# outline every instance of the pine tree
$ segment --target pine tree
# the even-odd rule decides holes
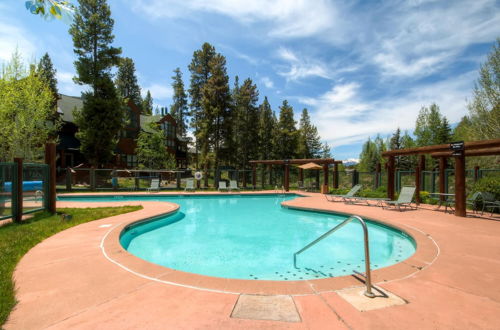
[[[138,84],[137,78],[135,72],[135,65],[132,59],[127,57],[125,57],[120,60],[120,62],[115,82],[117,89],[118,94],[121,98],[131,100],[137,107],[142,107],[142,103],[141,90]]]
[[[199,163],[198,154],[201,148],[205,148],[205,154],[208,154],[208,132],[206,131],[207,121],[206,111],[202,107],[202,89],[209,79],[210,73],[210,61],[216,56],[215,48],[208,43],[204,43],[201,49],[194,52],[192,60],[188,67],[191,74],[190,81],[190,87],[188,91],[191,99],[190,108],[191,125],[195,139],[195,149],[196,156],[195,158],[196,166],[198,169]]]
[[[407,156],[400,156],[399,161],[399,166],[398,168],[402,170],[414,170],[417,164],[417,159],[415,155],[411,155]],[[401,140],[401,149],[404,149],[413,148],[417,146],[416,142],[413,139],[408,133],[406,130],[405,133],[402,137]]]
[[[81,150],[91,164],[97,166],[110,160],[116,145],[118,134],[124,122],[124,114],[123,107],[117,95],[115,87],[111,78],[111,69],[119,63],[119,57],[121,49],[110,46],[114,39],[112,32],[114,22],[111,16],[111,11],[105,0],[80,0],[78,9],[75,14],[73,23],[70,29],[74,45],[74,51],[77,56],[75,63],[77,75],[74,80],[81,85],[90,85],[91,91],[82,94],[83,106],[81,112],[76,115],[76,123],[80,129],[77,135],[81,143]]]
[[[186,93],[184,89],[184,84],[182,78],[182,73],[178,67],[174,71],[173,81],[172,85],[173,89],[173,103],[170,108],[170,114],[173,116],[177,123],[177,131],[180,136],[185,137],[187,136],[187,118],[188,114],[187,97]]]
[[[438,139],[437,144],[443,144],[450,143],[452,138],[452,131],[448,121],[446,117],[443,116],[441,123],[439,127],[439,132],[437,138]]]
[[[316,127],[311,124],[310,117],[308,113],[308,110],[304,108],[302,112],[301,117],[299,122],[298,145],[298,157],[307,159],[312,158],[317,158],[321,156],[322,151],[322,147],[321,140]]]
[[[390,150],[397,150],[401,149],[401,131],[399,126],[393,135],[390,140],[389,147]]]
[[[220,54],[216,54],[209,62],[209,69],[210,75],[207,81],[202,88],[201,108],[203,111],[203,128],[199,136],[202,144],[202,160],[207,160],[209,150],[212,149],[214,154],[214,168],[218,168],[220,162],[230,158],[230,151],[227,146],[232,138],[231,123],[231,97],[229,85],[229,78],[226,71],[226,58]]]
[[[325,158],[331,158],[331,149],[327,142],[324,142],[322,146],[321,153],[321,158],[327,159]]]
[[[259,140],[258,144],[259,148],[259,159],[265,160],[274,158],[274,144],[273,135],[276,125],[276,119],[269,103],[267,97],[265,97],[263,103],[260,105],[259,110],[258,134]]]
[[[297,130],[295,126],[296,123],[293,116],[293,108],[288,104],[287,100],[284,100],[282,105],[280,108],[280,112],[279,119],[277,127],[277,148],[278,152],[277,155],[280,159],[291,159],[295,158],[297,151],[298,137]]]
[[[144,115],[152,115],[153,113],[153,99],[149,90],[148,90],[142,102],[142,111]]]
[[[238,86],[237,79],[235,85],[235,91],[233,91],[234,112],[233,117],[234,138],[237,156],[237,164],[239,168],[245,168],[248,164],[249,160],[257,158],[259,149],[258,142],[259,122],[259,110],[257,105],[259,93],[255,84],[249,78],[244,81],[243,86]]]
[[[45,53],[43,57],[39,61],[37,69],[37,73],[48,85],[52,93],[54,99],[52,104],[54,109],[57,107],[57,101],[59,98],[56,75],[57,71],[54,67],[50,57],[48,53]]]

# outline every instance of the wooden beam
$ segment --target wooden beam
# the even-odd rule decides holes
[[[465,157],[481,156],[500,155],[500,147],[496,147],[492,148],[488,148],[476,150],[465,150]],[[448,151],[443,151],[445,152],[439,152],[431,153],[432,158],[445,157],[453,157],[452,152]]]
[[[436,145],[405,149],[393,150],[388,151],[381,153],[384,157],[405,155],[418,154],[427,154],[437,152],[450,152],[450,144],[442,144],[440,145]],[[494,140],[489,140],[466,142],[464,144],[465,150],[478,150],[490,148],[500,148],[500,139],[492,139]]]
[[[328,169],[328,165],[327,164],[323,164],[323,173],[324,177],[323,188],[324,186],[323,190],[325,194],[328,193],[329,181]]]
[[[334,189],[338,189],[339,183],[339,178],[338,163],[334,163],[333,181],[333,187]]]
[[[462,153],[461,155],[453,157],[455,158],[455,216],[466,217],[466,184],[465,159],[465,155]]]
[[[416,203],[418,206],[421,202],[420,194],[421,188],[421,170],[420,165],[417,165],[416,169],[415,170],[415,188],[416,186],[415,193],[415,197]]]

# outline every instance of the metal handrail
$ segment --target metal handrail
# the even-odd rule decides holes
[[[362,226],[364,234],[364,241],[365,263],[365,279],[366,287],[365,296],[372,298],[376,296],[372,292],[370,263],[370,259],[368,239],[368,231],[367,226],[364,220],[360,217],[356,215],[352,215],[341,223],[328,231],[298,251],[294,253],[294,267],[297,268],[296,263],[296,256],[313,246],[317,243],[323,239],[327,237],[353,220],[356,219],[359,221]]]

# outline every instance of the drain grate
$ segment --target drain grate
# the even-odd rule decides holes
[[[290,322],[301,322],[300,316],[297,310],[292,297],[287,295],[274,295],[270,296],[262,295],[246,295],[242,294],[239,297],[232,312],[231,317],[235,318],[257,320],[266,320]]]

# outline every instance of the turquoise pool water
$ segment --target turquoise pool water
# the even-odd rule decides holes
[[[120,241],[125,249],[138,257],[160,265],[183,271],[218,277],[241,279],[284,280],[304,280],[347,275],[357,271],[364,272],[364,257],[362,228],[358,222],[352,222],[297,257],[297,269],[293,263],[293,254],[298,250],[345,219],[343,215],[294,210],[281,207],[280,202],[297,196],[263,195],[254,196],[244,195],[199,196],[134,196],[64,197],[59,199],[77,201],[146,200],[170,201],[180,205],[180,210],[175,214],[152,221],[131,226],[122,233]],[[415,244],[411,237],[400,231],[374,222],[368,222],[372,270],[404,261],[415,252]]]

